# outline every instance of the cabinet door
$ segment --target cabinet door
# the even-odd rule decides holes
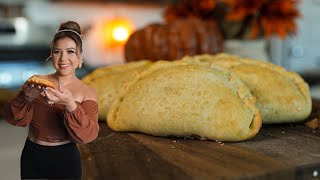
[[[304,0],[300,2],[300,11],[302,15],[297,21],[298,29],[297,35],[294,37],[285,41],[285,51],[283,55],[287,62],[286,64],[288,69],[302,73],[310,72],[315,71],[319,71],[320,67],[320,6],[320,0]]]

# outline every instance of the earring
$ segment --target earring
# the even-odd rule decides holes
[[[82,66],[82,62],[83,64],[82,58],[79,62],[78,68],[81,68]]]

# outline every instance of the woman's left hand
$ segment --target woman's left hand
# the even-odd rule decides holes
[[[64,105],[66,109],[70,112],[75,110],[77,106],[77,105],[75,102],[72,93],[67,89],[63,89],[60,85],[58,90],[48,87],[47,86],[44,90],[45,95],[48,101],[49,104],[51,102]]]

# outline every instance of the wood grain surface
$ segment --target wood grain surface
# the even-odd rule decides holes
[[[311,129],[302,124],[264,125],[256,137],[250,140],[236,143],[225,143],[213,141],[204,141],[193,139],[187,139],[168,137],[157,137],[139,133],[133,133],[115,132],[108,128],[106,122],[100,122],[100,129],[99,136],[93,143],[78,145],[81,153],[83,165],[83,179],[87,180],[112,179],[136,179],[140,180],[161,179],[228,179],[319,179],[319,175],[315,177],[316,173],[320,173],[320,131]]]

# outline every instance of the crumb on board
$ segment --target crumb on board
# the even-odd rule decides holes
[[[310,115],[306,120],[307,121],[304,121],[305,126],[306,126],[312,129],[313,130],[320,130],[320,100],[318,99],[313,99],[312,102],[312,111]]]
[[[319,124],[320,122],[318,118],[313,118],[313,119],[306,121],[305,124],[306,126],[314,130],[319,129]]]

